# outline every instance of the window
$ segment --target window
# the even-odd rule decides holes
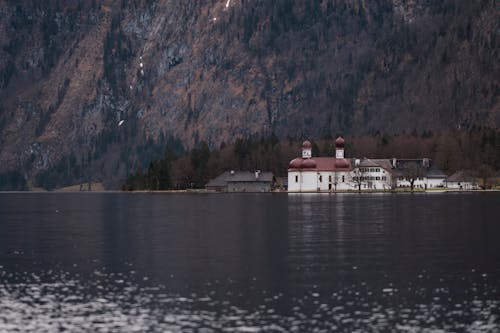
[[[319,175],[319,182],[322,182],[322,175]]]
[[[380,180],[380,177],[376,177],[376,180]]]
[[[296,175],[295,178],[295,182],[298,183],[298,175]]]
[[[345,177],[346,176],[342,175],[342,182],[345,182]]]
[[[376,172],[380,172],[380,168],[376,168]]]
[[[385,177],[384,175],[382,178],[383,181],[386,181],[387,179],[386,175]]]
[[[328,178],[329,182],[332,182],[332,177],[333,176],[329,175],[329,180]]]

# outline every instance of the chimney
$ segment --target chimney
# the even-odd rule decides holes
[[[392,167],[395,168],[396,168],[397,164],[397,162],[396,158],[393,157],[392,160]]]
[[[255,179],[258,179],[261,171],[259,170],[258,169],[255,173]]]

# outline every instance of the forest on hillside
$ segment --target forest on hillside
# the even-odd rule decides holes
[[[117,188],[130,174],[147,169],[151,161],[164,159],[166,147],[175,152],[172,161],[181,161],[185,153],[207,145],[212,154],[219,150],[221,140],[232,146],[238,140],[256,142],[275,134],[281,154],[288,159],[287,137],[316,139],[321,149],[322,139],[341,132],[347,137],[375,137],[377,132],[392,136],[415,131],[418,138],[432,130],[435,134],[459,129],[471,131],[478,126],[500,128],[499,83],[500,71],[497,2],[493,0],[418,0],[412,1],[390,0],[231,0],[227,7],[225,1],[172,0],[74,1],[0,1],[0,182],[9,188],[34,187],[54,188],[90,179],[101,180],[107,189]],[[198,186],[204,178],[193,172],[185,178]],[[283,166],[274,168],[282,174]]]

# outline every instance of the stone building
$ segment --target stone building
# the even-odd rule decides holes
[[[274,175],[270,172],[262,172],[258,171],[254,172],[244,171],[226,171],[214,179],[207,183],[206,188],[207,190],[221,192],[268,192],[272,191],[274,182]]]

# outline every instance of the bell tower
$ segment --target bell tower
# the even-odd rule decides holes
[[[342,137],[338,137],[335,142],[336,146],[336,158],[339,159],[344,159],[344,149],[345,141]]]
[[[307,159],[311,158],[312,156],[312,146],[310,142],[310,141],[307,140],[303,142],[302,147],[302,158]]]

